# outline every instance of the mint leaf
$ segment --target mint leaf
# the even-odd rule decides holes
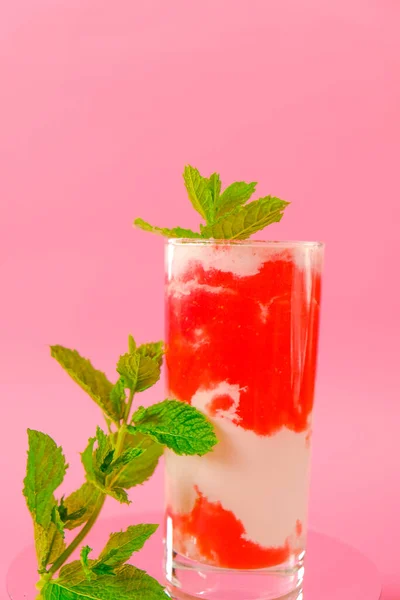
[[[53,522],[46,528],[34,522],[34,528],[35,546],[38,563],[38,569],[39,573],[45,572],[48,565],[53,563],[62,553],[65,549],[64,537],[57,526]]]
[[[137,458],[143,454],[145,450],[138,448],[130,448],[122,453],[116,460],[112,462],[107,473],[111,473],[129,464],[133,460]]]
[[[90,438],[87,446],[85,450],[81,455],[82,462],[86,472],[87,481],[95,486],[99,491],[112,497],[122,503],[130,504],[127,493],[119,485],[114,482],[109,486],[107,482],[107,473],[103,471],[107,464],[106,472],[110,466],[108,463],[110,454],[107,450],[111,444],[109,435],[107,436],[98,428],[96,438]],[[97,441],[97,449],[94,451],[94,446]]]
[[[125,452],[130,449],[135,449],[139,446],[145,452],[136,458],[135,458],[119,469],[116,477],[114,480],[114,484],[125,489],[129,489],[137,485],[141,485],[152,476],[157,466],[159,459],[163,452],[163,447],[152,439],[139,433],[127,433],[125,438],[124,449]]]
[[[242,240],[246,239],[256,232],[270,224],[281,220],[284,210],[289,203],[274,197],[267,196],[244,206],[240,206],[230,213],[218,219],[214,224],[207,226],[201,226],[202,236],[217,239]]]
[[[90,567],[90,565],[88,559],[89,554],[92,552],[92,548],[88,546],[84,546],[81,551],[80,557],[80,561],[82,566],[82,569],[86,577],[86,579],[90,581],[92,578],[92,573]]]
[[[97,486],[98,484],[102,485],[103,477],[97,482],[98,476],[95,466],[94,457],[94,445],[96,441],[96,437],[91,437],[93,438],[89,438],[88,444],[86,448],[82,454],[81,452],[81,458],[86,474],[88,481],[92,483]]]
[[[174,400],[166,400],[148,408],[140,407],[134,414],[132,419],[134,426],[127,426],[130,432],[138,431],[151,437],[161,444],[165,445],[177,454],[197,455],[203,455],[210,451],[217,441],[212,425],[200,411],[188,404]]]
[[[134,225],[143,230],[161,235],[170,238],[200,238],[202,237],[200,233],[194,232],[192,230],[179,227],[172,228],[172,229],[153,226],[147,222],[142,219],[138,218],[134,220]]]
[[[140,355],[136,352],[132,354],[128,353],[121,355],[117,364],[117,371],[123,378],[127,387],[133,391],[135,391],[138,378],[140,363]]]
[[[244,182],[235,182],[226,188],[218,200],[216,206],[216,216],[219,217],[226,213],[231,211],[238,206],[240,206],[249,200],[256,188],[257,183],[255,182],[248,183]]]
[[[161,373],[159,363],[159,361],[151,359],[147,356],[140,356],[140,362],[138,375],[135,392],[140,392],[145,390],[153,386],[160,378]]]
[[[92,572],[99,576],[104,575],[110,575],[115,576],[116,574],[111,566],[104,564],[95,565],[92,567]]]
[[[133,553],[141,550],[145,543],[157,529],[159,525],[147,524],[141,524],[128,527],[127,530],[111,534],[109,539],[96,564],[106,564],[114,568],[121,566],[131,557]]]
[[[115,406],[115,400],[110,399],[111,392],[114,386],[107,378],[104,373],[95,369],[89,360],[84,358],[75,350],[71,350],[61,346],[51,346],[51,355],[80,387],[92,398],[109,418],[117,424],[122,416],[118,406]]]
[[[136,343],[132,335],[130,334],[129,333],[128,339],[128,343],[129,353],[133,354],[136,350],[137,346],[136,347]]]
[[[163,340],[158,342],[150,343],[140,345],[137,351],[141,356],[150,358],[156,361],[160,369],[163,362],[164,348],[164,344]]]
[[[89,520],[95,508],[101,492],[91,483],[86,482],[81,487],[66,498],[62,500],[59,508],[59,512],[65,528],[70,530],[80,526]]]
[[[115,451],[114,449],[109,451],[100,467],[100,471],[105,474],[106,474],[110,473],[111,469],[111,464],[112,466]]]
[[[58,581],[67,582],[70,586],[76,585],[86,580],[86,577],[80,560],[76,560],[72,562],[67,564],[66,564],[60,569]]]
[[[28,429],[28,438],[29,444],[26,476],[24,480],[24,488],[23,493],[26,499],[28,508],[35,522],[47,529],[52,521],[52,514],[55,503],[54,492],[62,482],[66,473],[67,465],[61,447],[58,447],[51,437],[41,432]]]
[[[184,170],[183,177],[190,201],[197,212],[207,221],[212,217],[213,209],[213,198],[210,187],[210,179],[202,177],[197,169],[187,165]]]
[[[114,453],[113,441],[112,436],[107,436],[101,428],[97,426],[96,430],[96,434],[97,448],[95,452],[95,464],[97,469],[102,473],[107,473],[109,467],[113,461]]]
[[[159,361],[148,357],[150,356],[143,355],[139,352],[135,352],[134,354],[127,353],[121,356],[117,365],[117,372],[123,377],[126,384],[133,392],[140,392],[146,390],[157,382],[160,377],[160,370]]]
[[[217,206],[219,201],[221,188],[221,184],[220,175],[217,173],[213,173],[209,178],[209,188],[211,191],[212,196],[213,200],[213,211],[214,213]],[[214,217],[214,214],[212,214],[212,217]]]
[[[110,401],[116,414],[120,415],[122,419],[126,400],[125,385],[123,378],[119,378],[118,380],[112,388],[109,395]]]
[[[50,581],[42,590],[43,600],[167,600],[167,596],[161,585],[154,579],[142,571],[130,565],[125,565],[113,576],[94,576],[90,582],[86,578],[81,565],[77,566],[73,565],[68,571],[61,571],[58,579]]]
[[[129,499],[127,492],[123,489],[115,485],[110,488],[105,488],[105,492],[112,497],[122,504],[128,504],[128,506],[131,502]]]
[[[49,527],[45,530],[41,525],[35,524],[35,531],[36,549],[39,566],[39,572],[44,572],[48,564],[53,564],[58,557],[62,554],[66,547],[64,539],[64,525],[60,518],[57,505],[54,498],[54,505],[52,513],[52,522]]]
[[[64,524],[60,516],[59,512],[59,508],[55,502],[52,513],[52,522],[55,526],[58,531],[64,539]]]
[[[61,446],[59,448],[51,437],[41,432],[28,429],[28,440],[29,444],[26,476],[24,480],[24,488],[23,492],[34,523],[35,545],[39,568],[39,572],[44,572],[48,564],[52,563],[63,551],[65,547],[63,525],[59,517],[54,492],[63,481],[67,467]]]

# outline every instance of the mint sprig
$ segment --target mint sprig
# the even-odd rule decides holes
[[[70,600],[79,599],[108,600],[112,598],[118,600],[161,600],[167,597],[161,585],[144,572],[126,563],[135,552],[139,551],[158,526],[144,523],[132,526],[125,531],[113,533],[97,559],[91,559],[91,548],[81,545],[96,521],[108,496],[122,503],[130,503],[128,490],[147,481],[153,473],[164,448],[168,447],[178,454],[204,454],[212,449],[217,441],[212,427],[204,415],[192,407],[180,402],[167,400],[146,408],[132,409],[135,395],[154,385],[160,377],[164,349],[162,342],[138,345],[129,335],[128,352],[122,355],[117,364],[118,380],[114,383],[75,350],[57,346],[51,347],[51,354],[70,376],[96,403],[102,410],[108,430],[98,427],[81,455],[86,481],[80,488],[66,497],[56,498],[56,491],[63,482],[67,466],[62,450],[48,434],[28,429],[28,461],[23,493],[33,520],[39,579],[38,586],[40,600]],[[64,533],[66,529],[79,531],[67,546]],[[80,561],[68,562],[71,554],[81,546]]]
[[[205,455],[216,443],[216,437],[212,426],[197,409],[186,403],[174,400],[166,400],[148,408],[140,407],[134,414],[132,418],[133,425],[128,425],[128,430],[133,433],[137,431],[150,437],[159,443],[164,445],[179,455]]]
[[[285,209],[290,203],[276,197],[266,196],[247,204],[256,189],[256,182],[247,183],[242,181],[231,183],[221,194],[221,180],[219,174],[214,173],[208,178],[201,176],[198,170],[187,164],[183,174],[185,186],[192,205],[205,222],[200,224],[198,232],[178,227],[170,229],[153,226],[142,219],[138,218],[133,222],[138,228],[172,238],[214,239],[219,240],[244,240],[269,225],[282,219]]]
[[[81,564],[78,560],[73,570],[60,573],[60,577],[50,582],[44,587],[40,597],[45,600],[166,600],[167,596],[161,585],[153,578],[141,570],[126,564],[111,575],[104,574],[97,576],[94,572],[89,580]]]
[[[171,228],[172,229],[153,226],[142,219],[138,218],[133,222],[137,227],[145,231],[153,233],[159,234],[165,237],[176,238],[200,238],[204,237],[199,233],[193,232],[192,230],[179,227]]]

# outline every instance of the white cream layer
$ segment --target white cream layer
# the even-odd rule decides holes
[[[252,276],[258,273],[265,262],[277,260],[294,261],[298,269],[310,268],[320,271],[322,266],[321,252],[317,246],[292,246],[278,243],[270,246],[256,245],[217,245],[184,243],[179,245],[168,245],[166,256],[168,279],[180,279],[190,268],[190,264],[201,263],[205,271],[212,270],[218,270],[224,272],[229,272],[238,277]]]
[[[209,416],[215,425],[219,443],[211,454],[201,457],[180,457],[168,452],[166,458],[167,486],[167,501],[173,512],[188,514],[192,510],[196,499],[195,486],[211,502],[220,502],[223,508],[234,513],[244,526],[247,539],[266,547],[279,547],[295,535],[297,521],[301,522],[304,530],[307,521],[308,477],[310,452],[306,432],[296,433],[285,428],[271,436],[260,436],[251,431],[245,430],[233,423],[234,407],[211,418],[206,407],[215,396],[228,393],[237,405],[240,395],[239,386],[222,383],[212,390],[199,390],[192,399],[192,404]]]

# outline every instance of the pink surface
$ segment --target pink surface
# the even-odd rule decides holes
[[[374,564],[355,549],[332,537],[312,531],[309,534],[304,584],[304,600],[320,600],[323,593],[323,600],[378,600],[381,592],[380,576]],[[31,547],[23,550],[12,563],[7,574],[7,589],[11,600],[35,600],[36,594],[35,590],[36,576],[35,550]],[[162,528],[161,527],[146,544],[143,550],[133,558],[132,564],[144,570],[161,582],[164,578],[162,565],[163,559]],[[93,549],[93,557],[97,556],[97,550],[105,545],[110,532],[123,530],[132,522],[124,518],[101,520],[89,535],[88,542]],[[159,513],[145,513],[137,515],[141,522],[150,523],[159,523],[163,516]],[[242,599],[242,593],[238,590],[235,595],[218,594],[218,600],[229,600]],[[218,590],[210,586],[214,592],[213,597],[217,596]],[[78,552],[74,558],[79,558]]]
[[[1,76],[0,147],[1,192],[0,247],[0,344],[2,423],[0,458],[2,468],[0,586],[11,558],[31,539],[30,523],[20,491],[24,471],[26,427],[45,429],[64,445],[71,465],[67,488],[79,484],[81,473],[77,452],[92,432],[98,411],[49,358],[47,343],[75,346],[110,373],[130,330],[141,340],[163,336],[163,270],[162,241],[131,229],[135,215],[167,225],[195,226],[196,218],[184,195],[180,172],[187,161],[207,172],[218,169],[227,183],[236,178],[259,181],[259,193],[275,193],[293,202],[284,220],[266,235],[282,238],[323,239],[327,244],[321,350],[314,444],[311,525],[361,548],[379,567],[384,584],[383,600],[400,598],[399,547],[400,526],[398,341],[400,337],[398,267],[399,245],[398,159],[400,148],[400,41],[398,33],[400,5],[392,0],[283,1],[241,0],[165,1],[16,0],[0,3]],[[159,507],[162,487],[160,472],[153,482],[137,491],[132,509],[108,503],[108,514]],[[162,384],[147,397],[162,398]]]

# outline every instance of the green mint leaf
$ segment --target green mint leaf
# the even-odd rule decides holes
[[[57,526],[52,522],[46,529],[41,525],[34,523],[35,546],[38,563],[38,569],[39,573],[45,572],[47,566],[54,563],[56,559],[60,556],[65,549],[64,537]]]
[[[86,472],[87,481],[92,484],[102,493],[110,496],[122,503],[130,504],[128,496],[125,490],[120,487],[117,482],[113,482],[111,486],[107,484],[107,473],[103,471],[105,466],[108,462],[111,443],[111,436],[106,436],[99,427],[96,438],[90,438],[87,447],[81,455],[82,462]],[[94,446],[97,441],[97,449],[94,451]],[[112,463],[107,466],[107,472]]]
[[[27,505],[35,522],[47,529],[52,521],[53,510],[55,503],[54,496],[54,492],[63,481],[67,467],[61,446],[59,448],[51,437],[41,432],[28,429],[28,438],[29,444],[26,476],[24,480],[24,488],[23,492],[26,499]]]
[[[101,486],[104,478],[100,478],[100,481],[98,481],[98,475],[96,472],[94,457],[94,445],[96,441],[95,437],[89,438],[87,447],[81,455],[81,459],[85,470],[88,481],[96,485],[100,483]]]
[[[113,487],[109,488],[105,488],[105,492],[112,497],[122,504],[128,504],[128,506],[131,502],[129,499],[127,492],[123,489],[115,485]]]
[[[59,512],[59,508],[56,503],[53,508],[52,515],[52,522],[56,527],[56,528],[63,538],[64,538],[64,524],[60,516]]]
[[[127,530],[111,534],[109,540],[101,553],[97,562],[99,564],[107,564],[115,569],[121,566],[131,557],[133,553],[141,550],[145,543],[157,529],[159,525],[149,524],[141,524],[128,527]]]
[[[146,451],[141,448],[130,448],[125,451],[114,461],[110,465],[108,473],[112,473],[129,464],[133,460],[137,458],[142,455]]]
[[[90,581],[92,578],[92,574],[88,558],[89,554],[92,552],[92,548],[88,546],[84,546],[81,551],[80,557],[80,561],[82,566],[82,569],[86,577],[86,579]]]
[[[114,451],[113,444],[111,436],[107,436],[102,429],[98,426],[96,429],[96,434],[97,448],[95,452],[95,460],[96,466],[103,474],[111,463],[113,458]]]
[[[117,425],[121,417],[121,413],[110,398],[111,392],[114,386],[107,378],[104,373],[95,369],[89,360],[84,358],[75,350],[71,350],[58,345],[51,347],[51,354],[76,383],[94,400],[103,411]]]
[[[268,196],[240,207],[220,218],[212,225],[201,227],[203,237],[218,239],[241,240],[249,238],[251,235],[272,223],[280,221],[283,215],[284,210],[289,203],[274,197]]]
[[[159,380],[161,371],[157,360],[141,355],[142,354],[136,351],[133,355],[128,353],[121,356],[117,365],[117,371],[124,379],[127,385],[132,391],[137,392],[143,391],[154,385]]]
[[[111,403],[113,407],[114,412],[122,417],[126,401],[125,384],[123,378],[119,378],[115,384],[111,389],[109,397]]]
[[[129,333],[128,339],[128,343],[129,353],[134,354],[136,350],[136,343],[132,335],[130,334]]]
[[[99,576],[106,575],[116,576],[116,574],[114,570],[111,566],[104,564],[100,564],[96,565],[96,563],[92,568],[92,572]]]
[[[218,173],[214,173],[210,176],[209,181],[209,188],[211,191],[212,196],[213,200],[213,207],[214,213],[219,201],[221,188],[221,183],[220,176]]]
[[[176,227],[171,229],[167,228],[162,228],[153,226],[142,219],[138,218],[134,221],[134,225],[143,230],[161,235],[165,237],[172,238],[202,238],[201,234],[193,231],[189,229],[185,229],[180,227]]]
[[[111,466],[113,462],[113,460],[115,451],[114,449],[109,451],[100,467],[101,472],[105,474],[107,474],[111,472]]]
[[[80,520],[84,515],[87,509],[82,508],[70,514],[68,512],[64,504],[63,498],[59,507],[59,514],[65,528],[70,528],[66,525],[68,521],[72,521],[71,522]],[[77,527],[75,523],[72,528]]]
[[[159,362],[150,358],[147,356],[140,356],[140,362],[138,375],[135,392],[139,392],[144,391],[149,388],[153,386],[160,378],[161,373],[160,369]]]
[[[44,572],[48,564],[52,564],[65,549],[63,524],[58,513],[54,492],[63,481],[67,466],[61,449],[51,437],[41,432],[28,429],[28,439],[29,443],[27,467],[24,483],[24,494],[28,507],[33,519],[34,527],[36,553],[40,572]]]
[[[128,353],[121,356],[117,364],[117,371],[123,378],[127,387],[133,391],[135,391],[138,378],[140,363],[140,355],[136,352],[132,354]]]
[[[212,215],[213,209],[213,198],[210,187],[210,180],[201,176],[198,170],[189,165],[187,165],[184,170],[183,177],[190,201],[197,212],[207,221],[209,220]]]
[[[64,540],[64,536],[59,530],[53,523],[47,531],[47,536],[49,541],[48,545],[49,547],[49,551],[46,559],[43,563],[43,568],[46,561],[46,566],[51,565],[55,562],[64,551],[66,549],[66,545]]]
[[[219,217],[226,213],[231,211],[237,207],[240,206],[248,201],[255,191],[257,183],[255,182],[248,183],[244,182],[236,182],[227,187],[219,198],[216,205],[216,216]]]
[[[158,342],[150,343],[139,345],[138,352],[141,356],[150,358],[156,361],[160,369],[163,362],[164,348],[164,344],[162,340]]]
[[[162,586],[154,579],[142,571],[130,565],[125,565],[118,571],[114,577],[105,575],[97,577],[95,575],[91,581],[87,580],[79,561],[77,567],[72,563],[73,568],[68,570],[62,570],[58,579],[50,581],[42,590],[42,600],[167,600],[167,596]]]
[[[72,562],[65,564],[60,570],[58,581],[65,583],[68,582],[69,585],[73,586],[83,582],[86,580],[86,577],[80,560],[76,560]]]
[[[125,465],[119,468],[114,484],[125,489],[130,489],[147,481],[153,474],[158,464],[159,459],[163,452],[163,447],[152,439],[139,433],[127,433],[125,438],[124,447],[124,452],[130,449],[135,449],[139,446],[144,452],[139,456],[133,459]]]
[[[188,404],[174,400],[166,400],[148,408],[140,407],[133,416],[134,427],[129,427],[130,432],[138,431],[151,437],[161,444],[165,445],[177,454],[198,455],[203,455],[210,451],[217,442],[213,427],[204,415],[195,408]]]
[[[34,533],[36,553],[38,562],[38,569],[39,573],[44,573],[48,565],[53,563],[62,553],[65,549],[64,534],[64,525],[59,515],[57,504],[53,494],[49,502],[53,505],[51,513],[51,522],[49,526],[45,527],[34,520]]]
[[[76,491],[71,494],[61,502],[59,509],[60,517],[64,523],[64,527],[70,530],[80,526],[85,523],[86,523],[93,513],[100,495],[100,491],[91,483],[86,482]]]

